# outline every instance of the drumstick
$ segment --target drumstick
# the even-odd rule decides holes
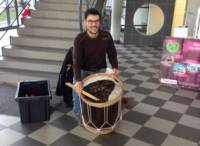
[[[86,96],[96,101],[97,101],[101,100],[99,99],[93,95],[92,95],[89,93],[83,90],[82,89],[81,93]],[[74,89],[74,85],[68,82],[65,83],[65,84],[73,89]]]

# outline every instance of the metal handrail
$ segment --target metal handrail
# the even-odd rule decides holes
[[[0,5],[1,6],[5,1],[5,0],[1,2]]]
[[[16,14],[16,18],[14,20],[8,27],[14,26],[12,25],[17,21],[18,26],[17,24],[18,27],[19,25],[19,17],[23,11],[24,9],[18,14],[18,11],[17,0],[12,0],[11,2],[15,1]],[[0,38],[1,41],[4,36],[5,36],[9,29],[7,29]],[[5,8],[3,11],[4,11],[9,8],[11,3],[9,3]],[[30,3],[31,0],[27,1],[29,2],[26,2],[26,5]]]
[[[12,3],[14,0],[12,0],[4,9],[1,13],[0,11],[0,15],[9,8]],[[3,2],[5,2],[4,0]]]

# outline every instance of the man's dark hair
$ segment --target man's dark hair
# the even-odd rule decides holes
[[[101,21],[101,15],[97,9],[93,8],[90,8],[86,10],[84,18],[87,19],[88,15],[98,15]]]

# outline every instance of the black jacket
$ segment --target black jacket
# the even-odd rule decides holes
[[[72,89],[64,84],[66,83],[64,82],[68,82],[73,83],[73,70],[72,66],[73,64],[72,55],[72,51],[73,47],[70,47],[70,48],[66,54],[66,55],[63,62],[60,72],[57,85],[56,92],[55,94],[59,96],[63,96],[63,101],[64,99],[65,104],[72,105]]]

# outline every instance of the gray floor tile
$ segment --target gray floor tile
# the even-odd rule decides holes
[[[183,138],[197,143],[198,142],[200,141],[200,130],[196,129],[186,126],[179,124],[178,123],[172,131],[171,134],[175,136]]]
[[[148,96],[150,96],[154,97],[165,100],[168,100],[174,95],[166,92],[155,90]]]
[[[8,128],[6,128],[0,131],[0,145],[3,146],[8,146],[12,144],[25,137],[26,136],[22,134],[12,130]]]
[[[189,106],[182,104],[177,103],[177,102],[168,101],[161,107],[164,109],[165,109],[176,112],[181,113],[185,113],[187,109]]]
[[[132,138],[123,146],[154,146],[150,144],[140,140],[133,138]]]
[[[154,116],[167,120],[174,122],[176,122],[181,118],[182,114],[175,112],[164,109],[160,109]]]
[[[70,133],[78,136],[88,140],[91,141],[97,137],[98,135],[92,133],[87,130],[83,127],[82,126],[78,126],[76,127],[70,131]]]
[[[195,101],[194,99],[191,105],[193,107],[199,108],[200,106],[200,100],[195,99]]]
[[[54,127],[50,125],[47,125],[39,129],[28,135],[29,137],[42,143],[45,144],[49,145],[55,141],[60,138],[68,132],[61,129]]]
[[[132,91],[128,93],[130,94],[126,96],[131,97],[134,97],[134,100],[138,102],[142,101],[143,100],[148,96],[146,95],[135,92]],[[130,96],[130,95],[131,95],[132,96]]]
[[[131,110],[138,112],[148,115],[150,115],[150,116],[155,114],[159,109],[160,108],[152,105],[151,105],[143,103],[139,103]]]
[[[136,138],[143,141],[151,144],[160,146],[163,143],[167,136],[167,134],[153,129],[145,127],[141,128],[135,135],[134,138]]]
[[[150,120],[145,123],[145,127],[148,127],[165,133],[170,133],[172,129],[173,129],[176,124],[176,123],[170,121],[155,117],[152,117]]]
[[[136,88],[136,86],[131,84],[126,83],[122,84],[124,85],[124,90],[129,91],[134,90],[132,89]]]
[[[182,89],[178,90],[175,94],[177,95],[186,97],[194,99],[198,97],[198,92],[193,91],[189,90]]]
[[[90,142],[87,146],[103,146],[94,142]]]
[[[119,124],[115,130],[115,132],[120,133],[129,137],[132,137],[142,126],[138,124],[125,120],[121,120]]]
[[[197,143],[191,141],[178,137],[170,135],[169,135],[163,143],[162,146],[197,146]]]
[[[178,123],[182,124],[183,125],[197,129],[199,129],[200,131],[200,118],[195,117],[193,116],[187,115],[183,115],[179,121]]]
[[[150,116],[139,112],[133,111],[129,111],[129,112],[125,114],[123,118],[126,120],[136,123],[142,125],[147,122],[150,118]]]
[[[61,117],[56,120],[55,120],[51,123],[49,124],[52,125],[58,128],[63,129],[68,131],[76,127],[77,125],[78,127],[78,123],[75,119],[75,118],[72,117],[67,115],[65,115]]]
[[[26,137],[22,139],[11,145],[12,146],[46,146],[46,145],[39,142],[35,140],[28,137]]]
[[[65,135],[50,145],[51,146],[67,146],[65,145],[70,146],[86,146],[90,141],[87,140],[75,135],[69,133]]]
[[[125,144],[129,139],[130,138],[126,136],[121,134],[117,133],[114,132],[114,133],[107,135],[101,135],[95,139],[94,138],[94,142],[100,144],[104,146],[121,146]]]
[[[0,115],[0,124],[4,126],[8,127],[20,121],[20,118],[15,116],[5,115]]]
[[[131,77],[133,79],[137,79],[143,81],[145,81],[149,79],[151,77],[142,75],[140,73],[138,74],[136,74]]]
[[[142,82],[144,83],[140,84],[140,87],[144,87],[144,88],[156,90],[159,86],[160,85],[148,82]]]

